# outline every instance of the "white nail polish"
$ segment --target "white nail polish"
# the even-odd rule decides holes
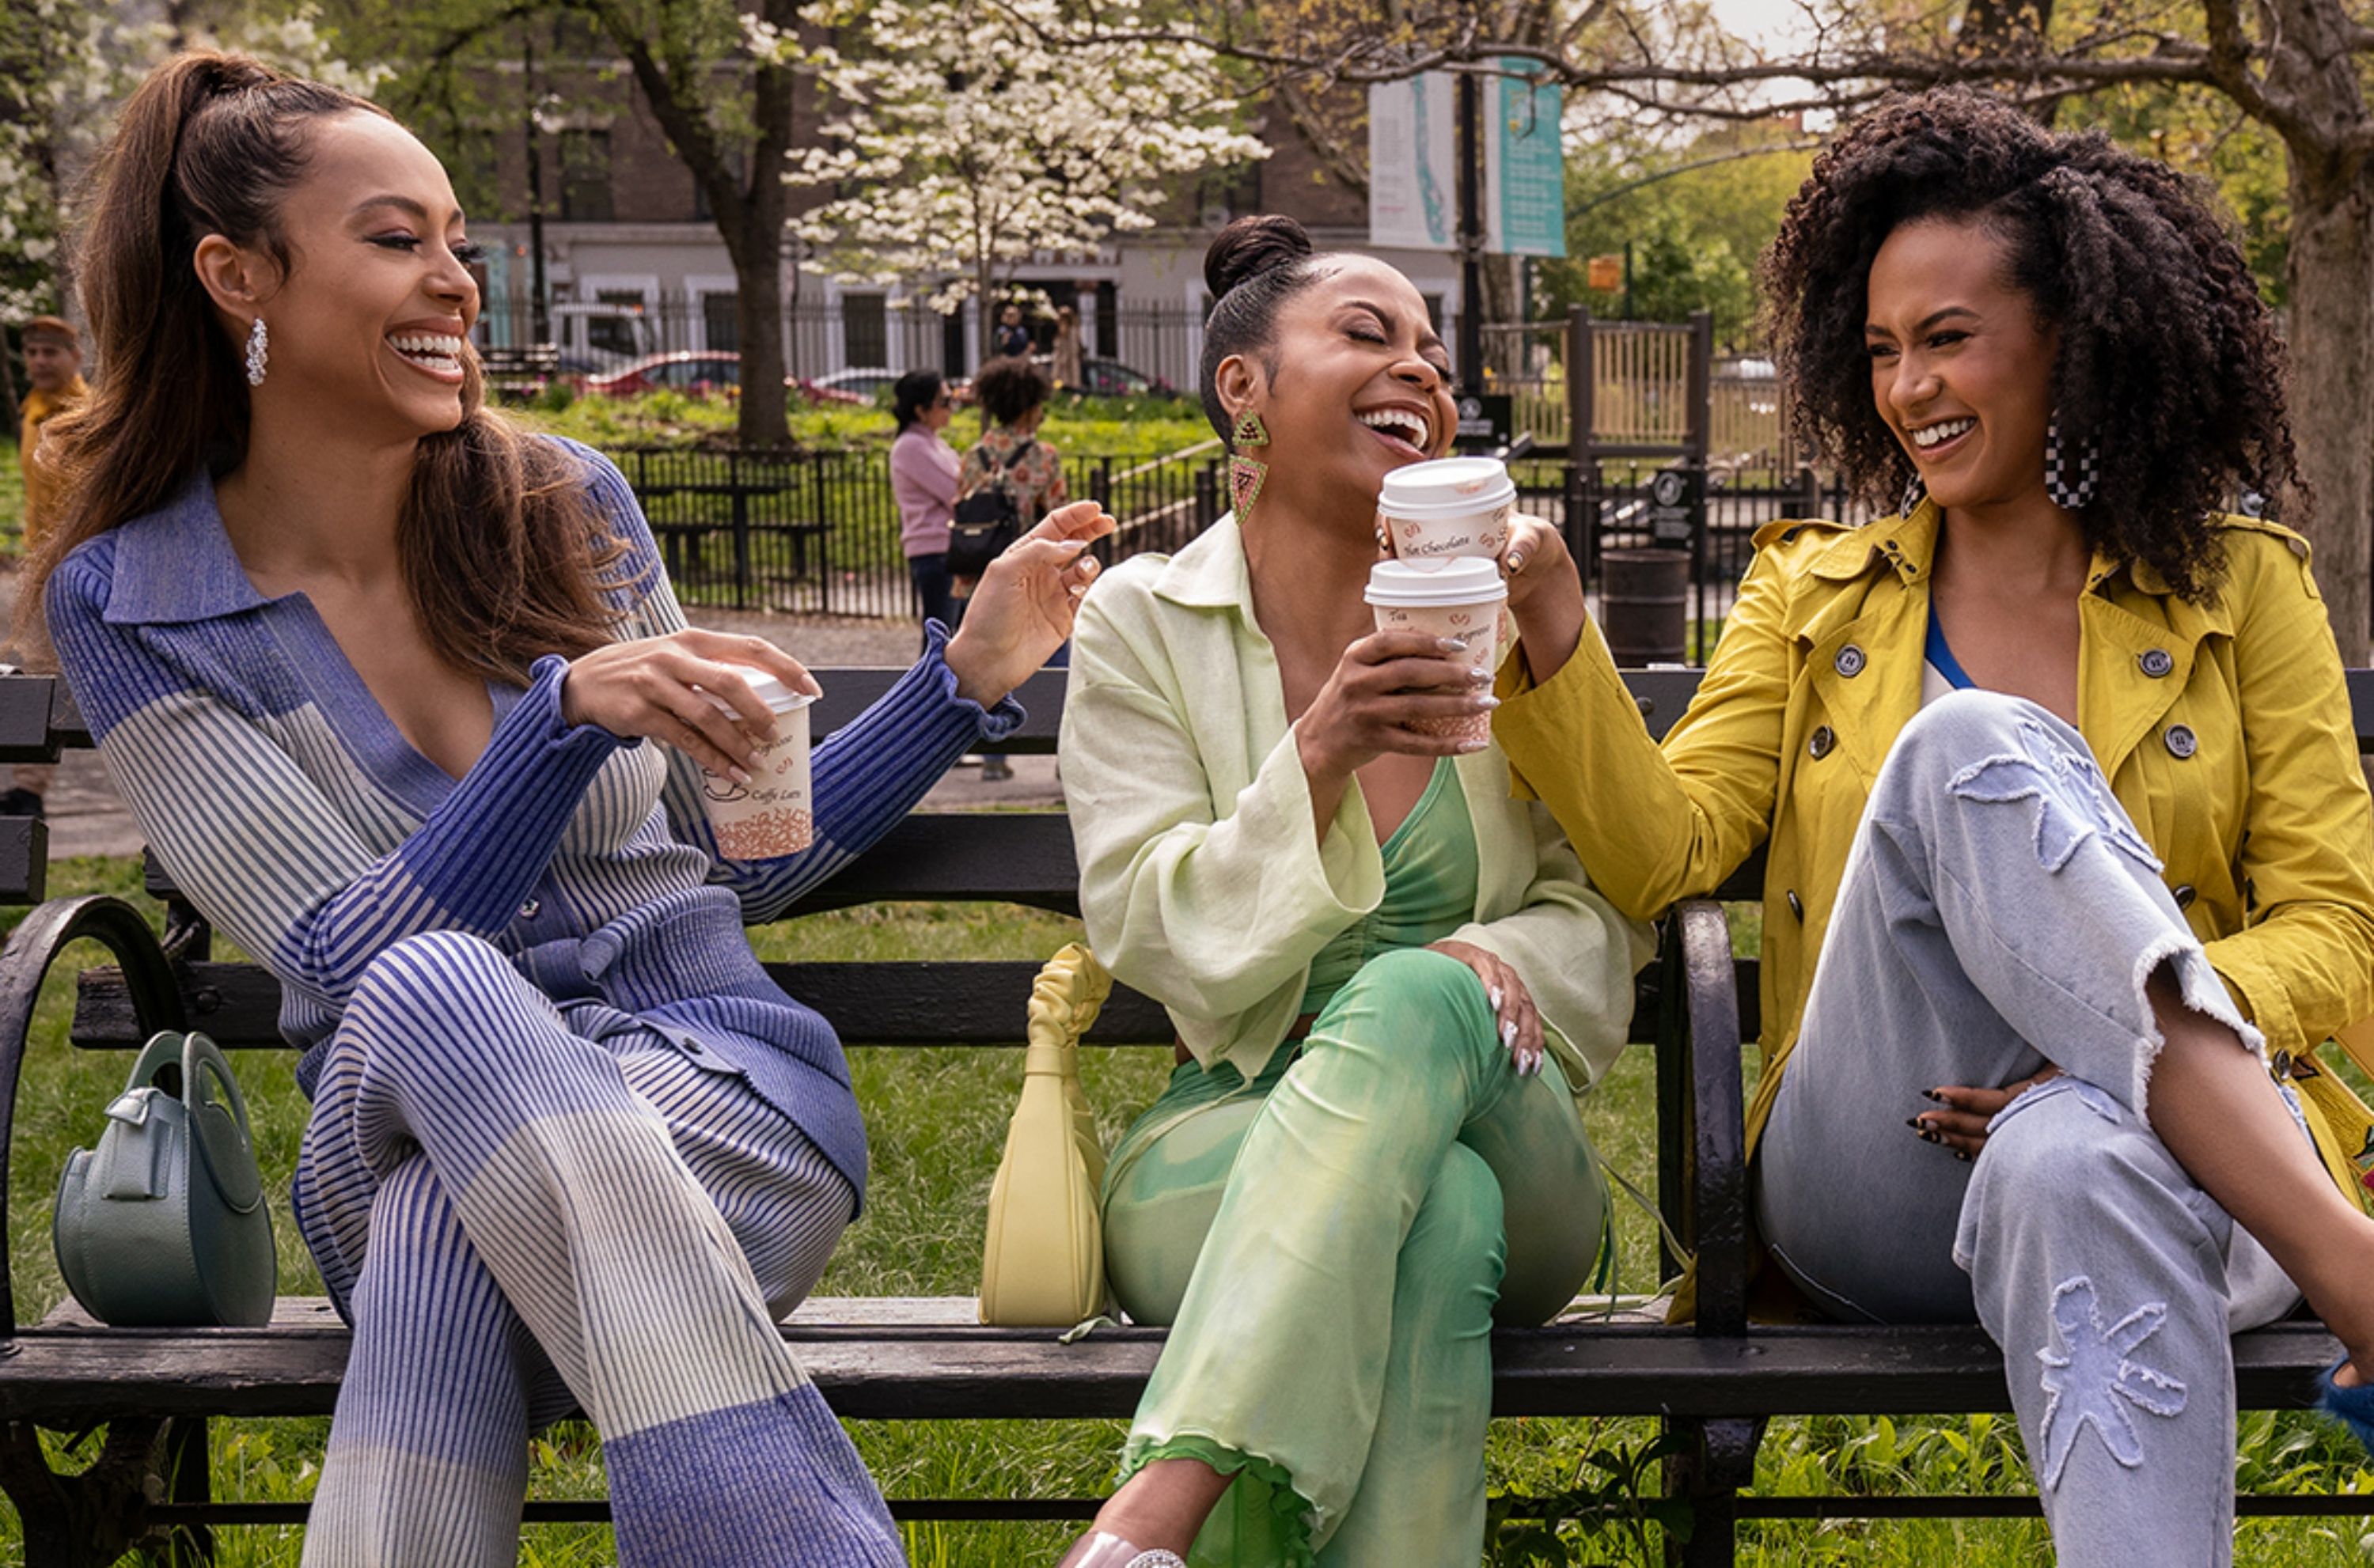
[[[1488,989],[1488,999],[1491,1008],[1497,1012],[1502,1005],[1503,992],[1499,987],[1494,986]]]
[[[1517,1033],[1517,1026],[1512,1021],[1502,1024],[1500,1031],[1500,1036],[1505,1048],[1513,1049]]]

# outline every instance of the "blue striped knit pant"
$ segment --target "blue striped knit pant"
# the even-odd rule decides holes
[[[855,1204],[849,1183],[735,1073],[711,1071],[657,1032],[596,1001],[554,1005],[488,943],[451,932],[401,941],[375,962],[354,996],[323,1065],[295,1187],[300,1225],[355,1335],[302,1557],[307,1568],[492,1568],[516,1562],[530,1432],[579,1406],[601,1432],[621,1563],[696,1568],[903,1564],[895,1525],[843,1430],[781,1340],[776,1318],[812,1286]]]

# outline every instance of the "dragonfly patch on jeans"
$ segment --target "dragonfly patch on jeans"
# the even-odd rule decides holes
[[[2040,1383],[2050,1397],[2039,1427],[2043,1450],[2038,1474],[2045,1486],[2055,1487],[2080,1434],[2089,1424],[2120,1465],[2133,1469],[2143,1463],[2143,1442],[2133,1411],[2171,1419],[2186,1409],[2186,1384],[2133,1358],[2158,1330],[2168,1316],[2165,1303],[2148,1303],[2105,1328],[2092,1280],[2080,1274],[2056,1287],[2051,1311],[2055,1343],[2036,1352],[2044,1368]]]
[[[1994,755],[1963,768],[1948,779],[1948,790],[1959,799],[1986,803],[2008,803],[2029,798],[2037,801],[2036,851],[2044,869],[2058,872],[2085,840],[2096,833],[2156,872],[2162,863],[2138,835],[2090,758],[2074,754],[2041,726],[2024,720],[2017,727],[2025,751]]]

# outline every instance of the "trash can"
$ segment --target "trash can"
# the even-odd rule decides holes
[[[1686,552],[1659,548],[1604,551],[1600,557],[1603,591],[1602,629],[1617,665],[1626,668],[1683,661],[1686,654],[1687,594],[1690,556]]]

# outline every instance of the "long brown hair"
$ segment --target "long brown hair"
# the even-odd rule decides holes
[[[312,123],[335,115],[385,112],[369,101],[236,54],[193,51],[156,69],[129,100],[118,133],[96,169],[80,245],[79,287],[103,378],[89,400],[44,428],[43,454],[61,473],[66,493],[59,524],[31,563],[19,610],[37,610],[50,571],[79,544],[166,504],[202,466],[219,476],[244,459],[251,413],[240,347],[217,318],[193,264],[196,243],[209,233],[269,252],[286,276],[296,260],[276,223],[279,202],[304,174]],[[464,347],[462,423],[420,439],[397,531],[406,592],[422,633],[440,658],[457,669],[518,684],[541,654],[576,656],[607,642],[618,614],[605,595],[623,547],[594,514],[579,465],[556,443],[531,439],[488,408],[475,352]]]

